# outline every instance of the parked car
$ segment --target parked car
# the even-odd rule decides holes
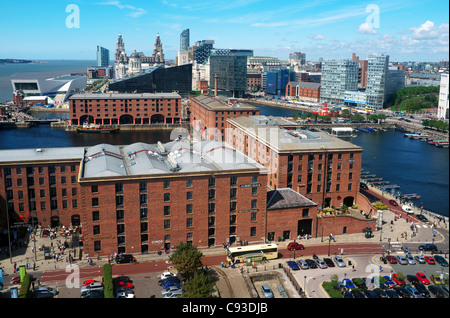
[[[420,283],[424,285],[429,285],[430,283],[429,279],[426,276],[423,272],[417,272],[416,275],[417,278]]]
[[[369,190],[368,185],[366,183],[362,182],[360,182],[360,188],[365,190]]]
[[[449,265],[447,261],[446,262],[445,258],[439,255],[436,255],[434,256],[435,262],[440,263],[438,264],[444,267],[448,267]]]
[[[372,290],[364,290],[364,295],[368,298],[380,298],[377,293]]]
[[[356,288],[352,281],[348,278],[346,278],[342,280],[342,284],[345,288],[352,289]]]
[[[103,291],[103,284],[99,282],[94,282],[96,283],[91,283],[85,286],[82,286],[81,289],[81,293],[88,291],[96,290],[101,291]]]
[[[420,214],[415,216],[417,217],[416,218],[421,221],[424,222],[428,222],[428,220],[424,215]]]
[[[388,297],[391,298],[400,298],[400,297],[396,291],[395,290],[391,290],[389,289],[385,291]]]
[[[163,298],[179,298],[182,294],[182,290],[178,290],[180,291],[176,291],[170,292],[164,295]]]
[[[346,267],[346,265],[343,259],[339,256],[334,256],[334,260],[336,263],[338,267]]]
[[[158,283],[161,286],[169,282],[171,282],[180,283],[180,279],[178,277],[175,276],[169,277],[159,280]]]
[[[316,259],[315,261],[317,264],[319,268],[324,269],[328,268],[328,267],[324,261],[320,259]]]
[[[438,250],[436,245],[434,244],[424,244],[419,246],[419,250],[424,251],[430,251],[434,252]]]
[[[380,288],[375,288],[373,291],[377,294],[379,298],[388,298],[388,296],[385,291]]]
[[[52,257],[50,253],[50,247],[44,247],[44,258],[45,260],[50,259],[52,259]]]
[[[445,296],[444,292],[440,287],[432,285],[431,284],[428,288],[428,289],[434,297],[439,298],[445,298]]]
[[[117,255],[116,258],[115,262],[119,264],[124,263],[133,263],[137,262],[136,258],[133,256],[129,254],[124,254],[122,255]]]
[[[392,275],[392,280],[399,285],[406,285],[406,282],[398,276],[400,275],[396,273]]]
[[[394,291],[396,291],[398,295],[402,298],[412,298],[412,295],[407,291],[403,288],[398,286],[396,287],[394,287]]]
[[[86,291],[82,292],[80,298],[104,298],[104,294],[103,291],[97,290],[94,290],[90,291]]]
[[[352,290],[351,292],[354,298],[366,298],[362,292],[358,290]]]
[[[293,270],[296,271],[300,269],[298,265],[295,261],[287,261],[288,266]]]
[[[407,265],[408,263],[407,258],[402,255],[397,255],[396,257],[399,264],[403,265]]]
[[[34,289],[34,292],[50,293],[54,295],[56,295],[58,294],[57,289],[46,286],[39,286]]]
[[[168,294],[167,293],[175,291],[182,290],[180,287],[172,286],[170,287],[169,287],[165,289],[164,288],[161,292],[162,295]]]
[[[335,265],[331,259],[329,258],[324,258],[323,260],[326,264],[328,267],[335,267]]]
[[[432,274],[430,277],[430,280],[436,285],[442,285],[442,281],[439,275]]]
[[[389,203],[393,206],[398,206],[398,203],[394,200],[389,200]]]
[[[304,260],[301,259],[297,261],[298,264],[301,269],[304,270],[309,269],[309,267],[308,263]]]
[[[397,264],[398,262],[397,263],[397,258],[395,256],[389,255],[385,257],[387,258],[386,259],[392,264]]]
[[[414,285],[418,283],[419,283],[419,281],[417,277],[413,275],[407,275],[407,279],[410,283]]]
[[[271,289],[267,284],[263,284],[261,288],[262,293],[265,298],[274,298],[274,295]]]
[[[429,256],[425,256],[424,258],[427,263],[431,265],[434,265],[435,263],[435,261],[433,257]]]
[[[416,261],[417,262],[421,264],[422,264],[426,263],[425,259],[422,255],[418,255],[414,257]]]
[[[296,242],[292,242],[288,244],[287,248],[289,251],[296,250],[303,250],[305,249],[304,245],[300,244]]]
[[[414,212],[410,206],[408,205],[403,205],[402,208],[402,210],[408,214],[413,214]]]
[[[410,286],[406,286],[405,289],[406,290],[412,295],[412,298],[422,298],[422,294],[415,288]]]
[[[429,292],[425,286],[424,284],[420,283],[418,284],[416,284],[415,288],[421,293],[422,297],[427,298],[431,297]]]
[[[125,288],[130,289],[134,288],[133,284],[129,283],[131,282],[126,282],[120,281],[119,282],[115,282],[114,285],[115,288]]]
[[[173,273],[169,272],[164,272],[160,275],[160,279],[164,279],[170,277],[172,277],[177,276]]]
[[[388,287],[396,285],[395,284],[392,279],[388,276],[384,276],[385,281],[385,285]]]
[[[342,293],[344,299],[345,298],[354,298],[352,293],[350,292],[352,291],[346,291]]]
[[[416,261],[415,261],[413,256],[409,253],[407,254],[405,255],[407,256],[405,256],[407,260],[410,265],[415,265],[416,263]]]
[[[84,286],[89,286],[90,284],[97,283],[101,283],[100,281],[92,280],[87,280],[81,285]]]
[[[316,262],[315,261],[310,259],[307,259],[305,260],[309,267],[313,269],[318,267]]]
[[[440,286],[444,293],[445,297],[447,297],[448,299],[449,295],[449,286],[443,285],[445,286]]]
[[[135,295],[136,294],[124,292],[119,292],[121,293],[116,293],[116,298],[136,298]]]

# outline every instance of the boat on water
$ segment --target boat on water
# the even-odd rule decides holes
[[[77,127],[77,132],[82,133],[100,133],[105,134],[114,133],[119,131],[119,128],[110,128],[102,127],[101,125],[91,124],[85,124],[81,127]]]
[[[432,145],[435,145],[439,143],[446,143],[444,142],[448,143],[450,141],[446,140],[443,140],[435,139],[428,142],[428,143]]]
[[[439,142],[435,144],[436,147],[441,148],[448,148],[449,146],[449,142],[447,141],[442,141],[444,142]]]

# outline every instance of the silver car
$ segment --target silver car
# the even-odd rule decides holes
[[[319,268],[324,269],[328,268],[328,267],[324,261],[320,259],[315,259],[314,261],[316,262]]]
[[[57,290],[53,288],[46,286],[38,286],[40,287],[36,287],[34,290],[35,293],[50,293],[54,295],[57,295]]]
[[[425,264],[426,263],[425,259],[422,255],[418,255],[414,257],[416,261],[417,262],[421,264]]]
[[[274,295],[271,289],[268,285],[264,284],[263,286],[262,284],[261,290],[265,298],[274,298]]]
[[[304,270],[309,269],[309,265],[303,260],[301,259],[297,261],[298,264],[300,268]]]
[[[171,292],[180,291],[181,291],[183,290],[179,287],[175,286],[171,286],[167,288],[162,290],[161,293],[163,295],[165,295]]]
[[[407,255],[406,253],[406,258],[407,260],[410,265],[415,265],[416,263],[416,261],[415,261],[413,256],[409,253]]]
[[[168,293],[163,296],[163,298],[177,298],[182,295],[182,291],[181,289],[177,291],[173,291]]]
[[[334,260],[338,267],[346,267],[346,265],[343,259],[339,256],[334,256]]]
[[[407,265],[408,263],[408,262],[405,256],[401,255],[397,255],[396,257],[398,261],[399,264],[403,265]]]

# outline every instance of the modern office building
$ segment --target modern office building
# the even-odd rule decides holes
[[[113,92],[126,93],[170,93],[174,92],[179,94],[183,97],[188,97],[192,89],[192,64],[186,64],[186,65],[166,67],[162,65],[158,65],[135,74],[126,76],[109,84],[109,90]]]
[[[383,54],[379,55],[371,55],[368,57],[367,90],[366,88],[367,100],[367,106],[374,107],[382,108],[384,104],[385,100],[386,88],[386,83],[388,74],[389,60],[389,56]]]
[[[108,67],[109,65],[109,50],[100,46],[97,46],[97,67]]]
[[[360,91],[346,91],[345,93],[345,97],[344,101],[345,105],[352,106],[356,106],[365,107],[367,103],[367,97],[366,92]]]
[[[217,88],[212,86],[215,82],[215,76],[218,75],[218,94],[230,97],[243,97],[247,88],[247,57],[253,55],[253,50],[221,49],[212,49],[210,53],[209,64],[210,62],[210,79],[209,83],[211,91]]]
[[[213,40],[203,40],[201,41],[197,41],[194,46],[193,49],[193,60],[200,64],[205,64],[208,60],[210,56],[211,51],[213,48],[215,41]]]
[[[227,119],[245,116],[259,115],[259,108],[238,102],[234,99],[228,99],[222,96],[214,97],[201,95],[199,96],[191,96],[190,114],[191,123],[194,133],[203,139],[208,140],[214,139],[220,141],[224,140],[225,133],[225,129],[227,126]]]
[[[361,89],[366,89],[367,85],[367,77],[368,65],[368,61],[366,60],[360,60],[358,56],[354,53],[352,55],[352,60],[354,61],[358,61],[359,63],[358,83],[358,88]]]
[[[111,65],[107,67],[88,67],[87,71],[88,77],[88,79],[104,79],[108,78],[109,79],[113,79],[114,77],[114,69]]]
[[[134,94],[75,94],[70,99],[70,125],[78,126],[87,123],[92,123],[102,125],[122,125],[127,124],[138,125],[161,124],[177,124],[181,122],[182,118],[181,96],[173,93],[158,93],[154,94],[150,93]]]
[[[288,69],[279,69],[275,71],[267,71],[266,76],[266,85],[265,90],[266,94],[280,96],[284,97],[286,94],[286,85],[291,81],[295,80],[295,72],[292,72]]]
[[[444,72],[441,76],[440,88],[439,101],[438,112],[437,117],[442,120],[449,120],[449,74]]]
[[[387,104],[393,104],[395,96],[399,90],[404,89],[406,80],[404,70],[400,69],[396,66],[388,67],[386,83],[385,93],[384,106]]]
[[[345,91],[357,91],[358,87],[358,82],[359,64],[357,61],[345,60],[328,60],[322,62],[321,89],[321,96],[320,98],[321,102],[332,103],[336,104],[343,103],[345,98]]]
[[[322,131],[302,130],[299,125],[279,117],[255,116],[246,117],[229,118],[225,138],[226,143],[267,168],[268,172],[267,185],[269,189],[290,188],[316,203],[321,207],[333,206],[338,208],[342,204],[352,206],[356,200],[360,185],[362,148],[351,143],[334,137]]]
[[[293,66],[297,65],[301,66],[306,64],[306,54],[304,53],[299,52],[296,52],[289,54],[289,63]]]
[[[190,31],[187,27],[185,30],[184,29],[180,35],[180,50],[183,51],[187,51],[190,45]]]

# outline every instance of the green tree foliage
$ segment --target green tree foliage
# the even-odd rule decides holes
[[[30,290],[31,282],[31,277],[29,274],[25,274],[25,275],[21,284],[21,286],[18,292],[18,298],[31,298],[32,296],[32,294]]]
[[[439,94],[440,88],[439,86],[420,86],[416,87],[408,87],[401,90],[395,95],[395,101],[393,107],[391,107],[392,110],[396,110],[405,111],[410,113],[417,112],[425,108],[436,108],[438,103],[438,99],[437,94]]]
[[[183,288],[182,298],[208,298],[212,297],[212,293],[214,292],[214,283],[211,278],[211,277],[207,275],[204,271],[200,271],[195,273],[185,284]]]
[[[196,271],[203,266],[201,259],[203,255],[196,247],[191,244],[181,243],[170,257],[170,260],[174,265],[177,270],[184,278],[188,279],[194,276]]]
[[[103,266],[103,277],[104,293],[104,297],[107,298],[114,298],[113,285],[112,272],[112,268],[111,264],[106,264],[104,265]]]
[[[440,130],[447,131],[449,130],[449,123],[445,122],[441,120],[431,119],[427,119],[422,122],[422,126],[429,127],[433,127]]]

